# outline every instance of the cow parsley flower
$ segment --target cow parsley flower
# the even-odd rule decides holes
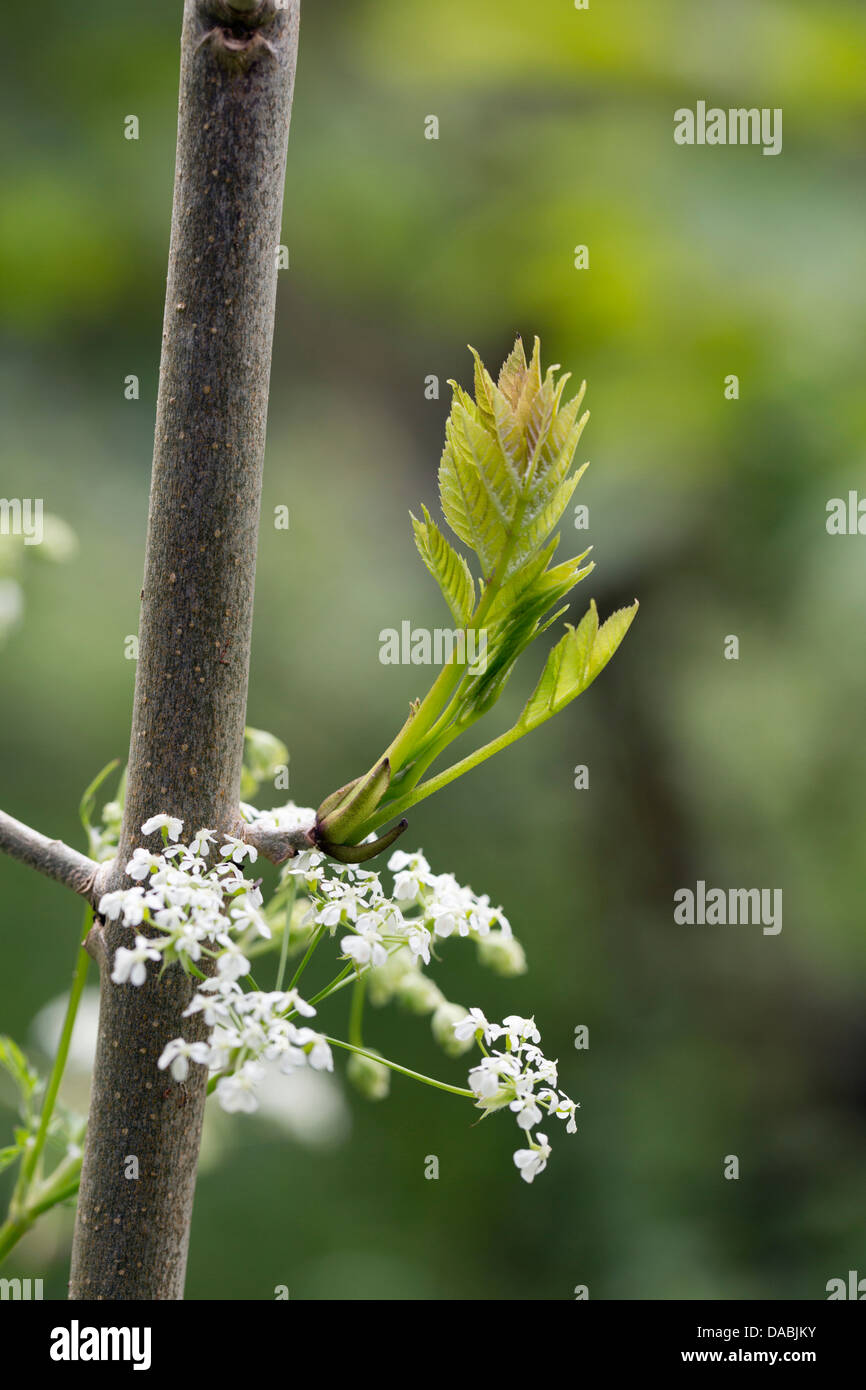
[[[227,1111],[253,1113],[268,1063],[289,1077],[305,1068],[330,1072],[335,1065],[329,1039],[306,1024],[318,1011],[300,993],[295,981],[322,940],[338,936],[341,955],[374,1007],[395,1000],[415,1015],[430,1014],[433,1034],[448,1056],[457,1057],[478,1045],[482,1054],[469,1071],[467,1093],[485,1116],[498,1110],[511,1112],[527,1146],[513,1155],[522,1179],[530,1183],[546,1166],[551,1148],[537,1127],[545,1115],[563,1121],[568,1133],[576,1132],[576,1103],[558,1089],[557,1063],[543,1054],[535,1018],[510,1013],[499,1023],[449,1000],[425,971],[446,941],[475,940],[481,958],[503,974],[519,974],[526,962],[504,914],[449,873],[434,874],[423,852],[396,851],[388,861],[394,884],[388,892],[381,874],[364,866],[331,862],[314,848],[296,854],[282,868],[274,898],[265,904],[259,882],[251,882],[244,871],[257,860],[256,849],[239,837],[202,829],[181,843],[182,821],[160,814],[145,822],[144,833],[162,829],[164,844],[159,854],[137,846],[126,867],[134,886],[102,895],[99,915],[132,929],[142,928],[131,946],[116,949],[112,974],[115,983],[144,984],[150,961],[175,964],[200,977],[183,1017],[201,1016],[208,1031],[205,1040],[172,1039],[157,1062],[179,1083],[187,1079],[191,1063],[206,1067],[214,1078],[217,1101]],[[348,1075],[371,1097],[385,1098],[391,1064],[371,1049],[345,1044],[351,1053]],[[243,805],[244,819],[270,829],[307,827],[313,823],[313,812],[289,806],[265,813]],[[277,989],[260,991],[251,981],[252,956],[269,951],[272,943],[282,949]],[[287,945],[292,953],[306,952],[290,989],[281,988]],[[345,969],[316,998],[321,1000],[347,981]],[[201,975],[202,961],[212,973]]]
[[[530,1141],[530,1147],[514,1152],[513,1160],[523,1180],[531,1184],[536,1176],[543,1172],[546,1167],[551,1151],[544,1134],[539,1133],[535,1142]]]
[[[135,986],[140,986],[145,983],[147,976],[146,961],[160,961],[160,952],[154,949],[146,937],[136,935],[134,949],[118,948],[115,954],[114,967],[110,977],[115,984],[130,983]]]
[[[163,814],[150,817],[141,827],[143,834],[148,835],[160,829],[164,829],[169,840],[175,842],[179,840],[183,827],[183,821],[178,818]]]

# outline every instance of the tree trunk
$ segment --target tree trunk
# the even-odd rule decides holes
[[[298,36],[299,0],[278,9],[273,0],[226,3],[185,0],[176,171],[136,684],[123,829],[111,889],[128,883],[122,871],[148,817],[163,812],[180,817],[188,834],[202,827],[229,832],[237,819],[249,661],[256,551],[286,154]],[[206,1084],[205,1070],[194,1066],[185,1085],[170,1082],[155,1066],[166,1042],[186,1031],[180,1020],[193,989],[177,966],[139,988],[113,985],[109,976],[116,946],[130,943],[131,930],[110,922],[98,925],[90,940],[102,972],[99,1037],[73,1249],[71,1299],[180,1299],[182,1295]]]

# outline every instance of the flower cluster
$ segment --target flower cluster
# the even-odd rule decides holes
[[[543,1133],[532,1135],[544,1112],[565,1120],[573,1133],[575,1105],[557,1087],[557,1066],[542,1055],[534,1021],[513,1015],[491,1025],[480,1011],[449,1002],[424,969],[448,938],[474,940],[482,960],[503,975],[522,974],[526,961],[504,912],[448,874],[434,874],[422,852],[394,852],[388,864],[394,887],[387,893],[380,874],[362,866],[332,862],[317,850],[304,851],[284,864],[276,891],[266,905],[259,885],[244,874],[257,858],[257,849],[240,838],[201,829],[185,844],[181,820],[158,814],[141,826],[145,836],[160,830],[164,842],[160,853],[137,847],[125,870],[136,886],[103,895],[99,914],[133,930],[134,944],[116,949],[111,979],[118,984],[143,985],[151,961],[163,969],[175,962],[201,982],[184,1015],[200,1015],[207,1030],[206,1040],[177,1038],[167,1044],[157,1064],[182,1083],[194,1064],[209,1069],[220,1105],[227,1111],[253,1112],[269,1064],[288,1074],[302,1067],[333,1071],[332,1040],[309,1026],[318,1002],[355,980],[375,1006],[395,999],[415,1014],[431,1014],[433,1035],[449,1056],[458,1056],[478,1045],[485,1056],[470,1072],[467,1092],[485,1113],[509,1106],[531,1145],[513,1156],[523,1178],[529,1182],[544,1169],[550,1151]],[[311,1002],[302,997],[296,984],[316,948],[326,936],[338,941],[341,971]],[[374,1099],[386,1095],[389,1063],[354,1043],[340,1043],[351,1052],[349,1077]],[[264,812],[243,805],[245,819],[266,830],[291,830],[311,824],[312,811],[291,805]],[[250,957],[281,945],[281,963],[276,989],[264,992],[252,982]],[[289,953],[306,952],[289,987],[283,988],[283,969]]]
[[[472,1008],[465,1019],[454,1024],[455,1034],[460,1038],[470,1037],[483,1045],[484,1057],[469,1073],[469,1085],[485,1115],[507,1106],[515,1115],[518,1127],[526,1133],[530,1147],[515,1152],[513,1158],[522,1178],[529,1183],[545,1168],[551,1153],[545,1134],[538,1132],[533,1139],[531,1132],[542,1120],[544,1112],[566,1122],[567,1133],[575,1133],[577,1128],[575,1114],[578,1105],[557,1087],[558,1077],[557,1063],[545,1057],[539,1046],[541,1038],[533,1018],[509,1015],[500,1023],[490,1023],[479,1008]],[[505,1049],[486,1050],[498,1041]]]
[[[221,1106],[228,1111],[257,1109],[255,1087],[265,1074],[260,1059],[277,1060],[283,1072],[308,1064],[318,1069],[334,1067],[329,1046],[320,1035],[291,1021],[297,1016],[312,1017],[316,1011],[294,991],[245,991],[238,981],[252,969],[244,950],[247,941],[271,937],[260,888],[243,876],[243,861],[256,861],[257,849],[235,836],[223,836],[221,845],[212,830],[200,829],[188,845],[180,843],[183,822],[168,816],[154,816],[141,827],[144,835],[162,830],[165,844],[161,854],[137,847],[125,870],[138,886],[105,894],[99,902],[99,914],[133,928],[144,925],[159,933],[151,936],[136,934],[133,948],[117,948],[111,978],[117,984],[143,985],[147,977],[147,961],[161,961],[164,968],[174,960],[203,979],[184,1016],[202,1013],[210,1031],[207,1042],[175,1039],[167,1044],[157,1064],[180,1082],[188,1076],[190,1061],[221,1074],[216,1087]],[[213,960],[216,973],[208,978],[197,968],[203,957]],[[209,858],[219,856],[210,867]]]

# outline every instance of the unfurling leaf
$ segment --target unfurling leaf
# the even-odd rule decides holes
[[[638,609],[637,600],[631,607],[618,610],[599,628],[596,606],[594,601],[576,629],[568,625],[564,636],[551,651],[539,681],[514,728],[528,732],[559,711],[590,685],[614,654],[624,637]]]
[[[505,581],[527,563],[545,543],[564,512],[582,471],[571,476],[572,458],[588,415],[578,416],[584,388],[565,407],[560,404],[567,376],[556,382],[554,366],[542,378],[538,338],[528,364],[519,338],[495,385],[475,352],[475,401],[453,381],[454,400],[446,427],[446,442],[438,472],[443,515],[454,533],[477,554],[486,584]]]
[[[475,584],[467,562],[450,544],[430,516],[426,507],[422,507],[424,520],[420,521],[412,515],[412,521],[417,548],[426,567],[438,584],[457,624],[462,627],[469,621],[475,604]]]

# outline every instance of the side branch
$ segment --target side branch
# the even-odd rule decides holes
[[[101,865],[57,839],[50,839],[0,810],[0,850],[69,888],[89,901],[93,901],[97,888],[97,876]]]
[[[314,823],[307,828],[281,829],[275,825],[260,821],[251,823],[238,819],[232,833],[238,838],[255,847],[262,856],[277,866],[300,853],[317,847]]]

